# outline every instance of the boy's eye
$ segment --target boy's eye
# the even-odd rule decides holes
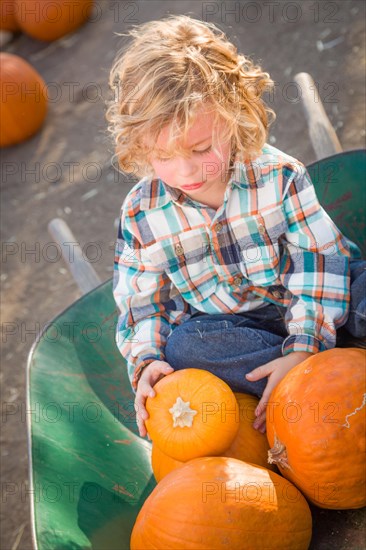
[[[200,154],[204,154],[208,153],[211,149],[211,144],[209,147],[204,150],[200,151],[194,151],[195,153]]]
[[[156,157],[156,160],[160,162],[166,162],[170,160],[170,158],[166,158]]]
[[[196,150],[197,151],[193,151],[193,153],[198,154],[204,154],[208,153],[211,149],[212,146],[210,145],[209,147],[204,150],[200,151]],[[157,160],[160,162],[166,162],[172,159],[174,157],[169,157],[165,158],[161,157],[156,157],[156,161]]]

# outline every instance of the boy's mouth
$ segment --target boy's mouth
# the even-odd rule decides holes
[[[180,187],[184,190],[192,190],[197,189],[203,185],[205,183],[203,182],[198,182],[200,183],[196,183],[189,185],[182,186]]]

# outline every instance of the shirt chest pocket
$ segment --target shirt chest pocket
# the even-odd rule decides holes
[[[286,230],[286,223],[281,209],[279,208],[268,213],[258,214],[244,217],[231,223],[231,227],[237,245],[239,250],[240,264],[240,268],[245,276],[256,286],[270,286],[278,279],[279,275],[280,252],[279,251],[279,239]]]
[[[158,241],[146,247],[146,250],[153,265],[160,270],[165,272],[183,297],[188,301],[202,300],[214,293],[217,285],[215,275],[213,271],[213,264],[210,255],[210,246],[208,237],[205,228],[202,228],[186,231]]]

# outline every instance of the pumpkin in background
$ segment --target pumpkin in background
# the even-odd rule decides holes
[[[156,486],[143,505],[137,517],[131,536],[131,550],[145,550],[161,548],[173,550],[223,550],[261,550],[265,548],[279,548],[283,550],[306,550],[310,542],[312,531],[312,520],[308,504],[297,488],[284,478],[264,468],[226,457],[205,457],[192,460],[170,473]]]
[[[234,393],[239,406],[239,430],[233,441],[226,451],[222,452],[222,456],[233,458],[265,467],[277,472],[277,467],[273,464],[268,464],[267,460],[269,447],[266,435],[254,429],[252,425],[255,418],[254,412],[260,400],[251,395],[240,393]],[[151,459],[154,475],[157,482],[161,481],[169,472],[183,465],[184,462],[176,460],[161,451],[159,447],[153,443]]]
[[[14,32],[19,30],[19,25],[16,16],[15,11],[16,7],[15,4],[15,0],[0,0],[0,30],[4,30]]]
[[[322,508],[337,509],[348,509],[364,507],[366,503],[365,470],[365,442],[366,426],[365,419],[366,405],[365,380],[366,350],[354,348],[336,348],[313,355],[291,370],[273,391],[270,400],[271,414],[267,415],[267,435],[272,448],[269,453],[269,461],[276,464],[284,476],[295,484],[311,502]]]
[[[0,106],[0,146],[3,147],[13,145],[26,140],[39,130],[47,114],[47,105],[46,84],[37,71],[27,62],[21,58],[15,55],[7,53],[0,53],[0,85],[1,89]]]
[[[185,461],[201,456],[218,455],[225,451],[232,442],[239,429],[239,408],[234,394],[226,383],[214,375],[201,369],[184,369],[172,373],[158,381],[154,387],[156,393],[155,397],[146,399],[146,408],[150,417],[144,422],[152,440],[164,453],[177,460]]]
[[[38,40],[49,41],[57,40],[65,35],[74,31],[84,23],[89,18],[94,4],[93,0],[15,0],[16,8],[16,15],[19,26],[22,30],[30,36]]]

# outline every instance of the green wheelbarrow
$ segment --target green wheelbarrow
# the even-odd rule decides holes
[[[99,550],[128,549],[131,532],[138,512],[155,485],[150,462],[151,444],[138,436],[135,420],[134,399],[123,360],[116,346],[114,338],[118,314],[112,295],[112,280],[101,284],[92,267],[76,255],[74,263],[69,266],[84,295],[49,323],[38,337],[30,352],[27,372],[28,430],[32,527],[34,547],[39,550],[92,549]],[[307,167],[321,203],[345,235],[360,247],[363,257],[366,257],[364,204],[366,197],[365,187],[362,183],[366,172],[366,150],[356,150],[343,152],[326,116],[320,100],[314,101],[312,81],[309,75],[302,73],[295,77],[301,87],[311,140],[319,160]],[[50,231],[60,244],[76,240],[58,220],[50,222]],[[317,548],[316,529],[311,548]]]

